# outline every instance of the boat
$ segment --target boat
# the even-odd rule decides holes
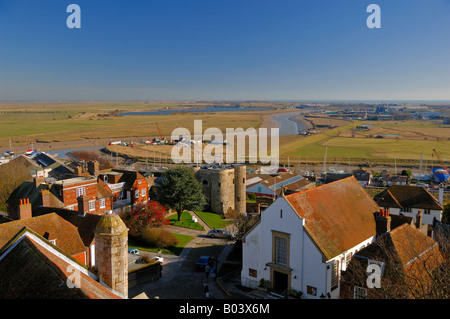
[[[450,176],[450,173],[446,170],[443,168],[434,168],[432,171],[434,178],[435,181],[441,183],[447,181],[447,180]]]

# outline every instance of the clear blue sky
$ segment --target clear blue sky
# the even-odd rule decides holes
[[[131,100],[200,99],[343,100],[450,100],[450,0],[444,0],[145,0],[0,0],[0,100]],[[68,29],[66,8],[71,2],[81,6],[81,29]],[[368,29],[366,8],[371,2],[381,6],[381,29]]]

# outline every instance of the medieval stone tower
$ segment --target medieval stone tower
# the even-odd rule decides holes
[[[246,166],[244,165],[233,164],[229,166],[221,165],[208,165],[201,167],[193,167],[194,175],[199,182],[201,183],[203,191],[208,203],[209,208],[213,213],[223,214],[227,213],[229,209],[235,210],[242,214],[246,212]]]
[[[102,216],[97,225],[95,232],[95,259],[100,283],[104,284],[120,294],[126,299],[128,295],[128,230],[119,216],[114,214],[107,214]]]

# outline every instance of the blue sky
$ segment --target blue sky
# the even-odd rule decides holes
[[[450,100],[450,0],[444,0],[204,0],[0,0],[0,100],[143,100],[186,99],[327,100]],[[371,2],[381,6],[381,29],[368,29],[366,8]],[[81,7],[81,29],[68,29],[66,7],[73,2]]]

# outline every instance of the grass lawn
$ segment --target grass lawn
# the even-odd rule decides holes
[[[179,220],[178,222],[178,218],[177,214],[170,215],[168,218],[170,221],[171,225],[182,227],[190,228],[193,229],[204,230],[204,228],[198,223],[194,222],[191,215],[186,211],[182,213],[180,222]]]
[[[196,211],[197,214],[210,228],[214,229],[219,228],[223,228],[232,223],[231,221],[227,220],[226,220],[220,215],[214,213],[201,211]]]
[[[162,248],[161,251],[163,254],[167,254],[180,255],[181,252],[186,245],[188,243],[196,237],[186,235],[178,234],[174,233],[175,237],[178,239],[179,243],[173,246],[165,248]],[[136,239],[129,237],[129,241],[128,246],[130,248],[136,248],[136,249],[144,251],[157,253],[158,251],[158,247],[149,247],[144,244],[144,243]]]

